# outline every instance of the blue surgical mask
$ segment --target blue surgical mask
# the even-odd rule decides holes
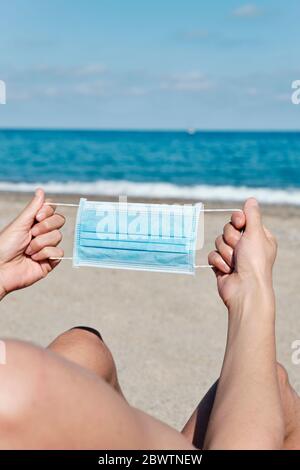
[[[143,204],[139,203],[105,202],[94,202],[81,199],[78,210],[75,231],[73,259],[73,266],[86,266],[168,272],[193,274],[195,270],[196,247],[200,249],[203,242],[203,223],[198,223],[203,210],[202,203],[193,205]]]

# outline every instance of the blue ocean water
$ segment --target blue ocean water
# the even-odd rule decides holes
[[[121,192],[130,195],[169,197],[220,199],[243,199],[247,193],[253,192],[266,202],[288,202],[300,204],[300,132],[197,132],[191,135],[187,132],[130,131],[0,130],[0,190],[28,190],[42,184],[48,191],[80,193],[117,195]]]

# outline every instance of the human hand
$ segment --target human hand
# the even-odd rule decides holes
[[[16,219],[0,232],[0,299],[4,297],[6,294],[15,290],[27,287],[42,279],[59,264],[59,260],[49,259],[63,256],[63,250],[57,246],[60,242],[62,237],[59,230],[64,224],[65,220],[63,216],[55,213],[54,208],[45,204],[45,195],[43,189],[38,189],[35,194],[32,200],[19,215]]]
[[[208,258],[209,264],[213,265],[217,280],[218,290],[221,297],[228,309],[237,308],[244,302],[246,295],[249,300],[259,294],[265,296],[269,294],[273,295],[272,282],[272,269],[276,257],[277,247],[276,241],[272,234],[262,224],[260,209],[256,199],[251,198],[246,201],[244,208],[244,212],[234,212],[231,218],[231,222],[224,226],[223,234],[216,238],[216,250],[210,253]]]

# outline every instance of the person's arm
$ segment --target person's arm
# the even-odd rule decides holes
[[[54,207],[45,204],[44,190],[38,189],[35,194],[32,200],[16,219],[12,222],[0,232],[0,301],[8,293],[31,285],[47,276],[48,273],[57,266],[59,260],[49,259],[63,256],[63,250],[57,246],[60,242],[62,237],[59,229],[64,225],[64,216],[55,213]]]
[[[273,237],[263,226],[258,205],[253,198],[246,202],[244,209],[246,220],[245,232],[240,232],[245,223],[244,215],[234,214],[231,223],[226,226],[223,235],[216,240],[217,251],[210,253],[209,262],[214,265],[220,295],[228,309],[229,317],[227,345],[221,374],[205,440],[205,447],[211,449],[277,449],[281,447],[284,435],[284,425],[276,369],[275,330],[275,303],[272,285],[272,269],[276,254],[276,243]]]

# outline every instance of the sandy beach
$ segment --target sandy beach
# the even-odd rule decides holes
[[[89,268],[73,269],[70,261],[65,260],[47,279],[28,289],[11,294],[2,302],[0,319],[1,337],[11,337],[31,341],[45,347],[58,333],[77,325],[88,325],[98,328],[115,356],[122,388],[130,403],[180,429],[207,389],[218,376],[221,367],[226,337],[227,313],[217,294],[214,276],[210,269],[198,270],[196,276],[179,275]],[[278,238],[279,250],[275,271],[275,287],[277,299],[277,334],[278,356],[289,372],[291,382],[300,393],[300,365],[293,365],[291,361],[291,343],[300,337],[300,272],[298,263],[300,247],[300,208],[289,206],[263,206],[264,223]],[[228,219],[228,214],[206,214],[205,221],[205,245],[200,254],[200,261],[205,263],[208,252],[214,247],[214,240]],[[0,193],[0,227],[4,226],[24,205],[29,198],[29,194],[13,193]],[[73,231],[76,209],[68,208],[61,211],[66,217],[63,245],[66,256],[72,256]],[[76,202],[80,196],[50,195],[55,201]],[[232,203],[215,203],[206,203],[206,207],[231,207]]]

